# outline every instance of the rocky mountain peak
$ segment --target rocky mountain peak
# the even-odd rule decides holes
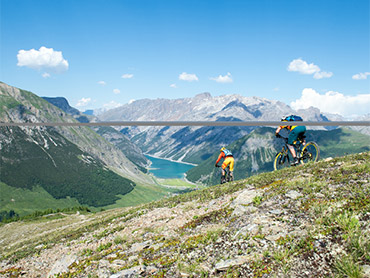
[[[195,95],[194,100],[207,100],[212,98],[212,96],[209,92],[206,92],[202,93]]]

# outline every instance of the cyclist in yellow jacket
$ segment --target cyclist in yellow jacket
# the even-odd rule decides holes
[[[225,169],[229,166],[231,181],[233,180],[234,161],[234,159],[232,153],[232,152],[224,147],[223,146],[220,150],[220,154],[215,164],[215,167],[219,167],[218,164],[219,160],[220,161],[223,157],[224,159],[223,163],[221,167],[222,168],[222,172],[221,183],[227,182],[226,181],[226,176],[225,178],[226,173]]]

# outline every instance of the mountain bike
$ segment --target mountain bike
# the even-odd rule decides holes
[[[311,162],[315,162],[319,161],[320,151],[317,143],[313,141],[304,144],[305,136],[299,137],[293,146],[295,149],[299,164],[302,164]],[[284,139],[285,143],[282,148],[280,152],[276,154],[273,164],[274,170],[278,170],[287,167],[291,166],[291,161],[293,161],[293,158],[289,150],[287,142],[289,138],[278,135],[278,138]]]
[[[226,168],[224,169],[226,173],[225,172],[225,176],[220,175],[222,176],[221,177],[220,184],[223,184],[224,183],[233,181],[233,176],[231,176],[229,168]],[[217,168],[218,166],[218,168],[222,166],[218,165],[216,165]]]

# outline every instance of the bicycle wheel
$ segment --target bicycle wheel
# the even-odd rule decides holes
[[[308,142],[303,148],[301,154],[301,162],[305,163],[312,162],[317,162],[319,159],[320,151],[318,145],[314,142]]]
[[[279,152],[276,156],[274,160],[274,170],[277,170],[285,168],[290,166],[289,159],[289,157],[285,154],[281,152]]]

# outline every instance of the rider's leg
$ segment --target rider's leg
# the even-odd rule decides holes
[[[227,176],[226,178],[226,168],[229,167],[230,163],[232,157],[226,157],[222,165],[223,177],[225,180],[225,182],[228,182],[229,180]],[[231,169],[230,167],[228,172],[230,173],[230,169]]]
[[[291,153],[293,158],[295,159],[296,157],[296,153],[295,149],[293,145],[287,144],[288,147],[290,152]]]
[[[294,165],[298,164],[297,153],[296,155],[295,147],[292,145],[295,144],[298,139],[299,132],[297,132],[299,129],[299,127],[295,127],[289,134],[287,144],[289,150],[294,160],[292,164]]]
[[[293,162],[290,164],[294,165],[297,165],[299,163],[296,153],[295,149],[293,145],[287,144],[288,147],[290,152],[291,152],[293,158]]]
[[[228,164],[229,170],[229,174],[228,174],[230,178],[229,181],[233,181],[234,180],[233,178],[234,162],[234,158],[232,157],[228,157],[226,163]]]
[[[221,168],[221,181],[220,183],[222,184],[226,182],[226,174],[224,165],[222,165]]]

